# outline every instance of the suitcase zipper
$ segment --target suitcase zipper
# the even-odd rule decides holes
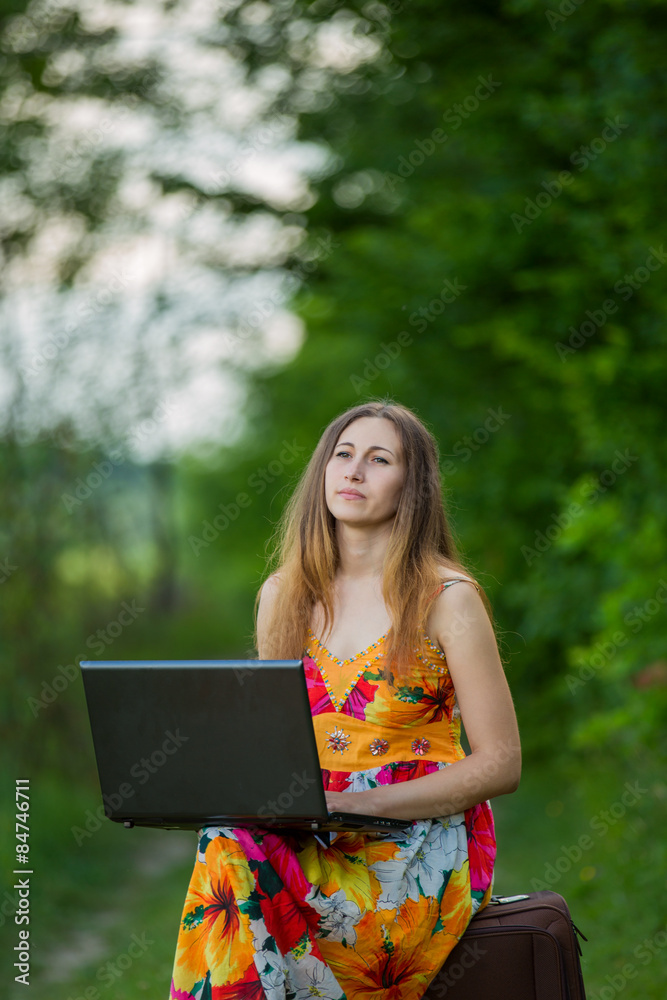
[[[581,937],[584,941],[588,941],[587,937],[582,933],[572,920],[571,921],[572,927],[575,933],[575,940],[577,947],[579,955],[583,958],[583,953],[578,938]]]
[[[487,905],[499,905],[511,903],[531,898],[525,894],[523,895],[508,896],[504,897],[496,895],[491,896]],[[587,942],[587,938],[574,923],[570,916],[570,923],[575,933],[574,938],[580,958],[584,956],[578,938],[580,937]]]

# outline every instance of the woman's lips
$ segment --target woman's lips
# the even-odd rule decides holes
[[[342,490],[344,491],[339,491],[339,495],[346,497],[350,499],[364,499],[364,496],[358,492],[352,491],[348,491]]]

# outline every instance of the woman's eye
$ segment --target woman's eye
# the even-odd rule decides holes
[[[335,453],[335,457],[349,457],[350,453],[345,450],[340,450]],[[389,464],[385,458],[381,456],[376,456],[370,461],[378,461],[378,460],[384,464]]]

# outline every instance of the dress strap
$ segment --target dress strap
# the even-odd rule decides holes
[[[468,582],[472,584],[475,588],[478,593],[480,592],[479,586],[472,581],[465,578],[458,578],[449,580],[442,583],[437,590],[434,596],[436,596],[449,586],[458,582]]]

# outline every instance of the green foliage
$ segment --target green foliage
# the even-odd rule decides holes
[[[664,653],[664,591],[659,582],[665,559],[665,512],[658,500],[666,453],[660,418],[664,378],[665,249],[661,241],[664,188],[660,181],[662,64],[665,10],[650,3],[582,5],[566,17],[539,3],[470,6],[417,3],[363,9],[369,22],[387,27],[386,52],[362,93],[333,86],[334,102],[301,118],[303,137],[328,140],[340,155],[337,168],[319,185],[320,197],[307,215],[332,236],[334,250],[312,276],[309,293],[297,306],[308,326],[308,341],[288,370],[256,380],[256,390],[280,434],[321,426],[342,408],[387,393],[417,410],[433,428],[442,446],[444,480],[461,549],[488,587],[513,655],[509,671],[527,744],[549,751],[567,729],[582,739],[592,713],[600,718],[593,731],[611,747],[632,729],[628,714],[617,710],[630,698],[646,721],[654,717],[647,689],[632,689],[631,678]],[[623,628],[629,636],[581,691],[569,692],[566,680],[572,659],[585,660]],[[628,631],[630,602],[656,608],[635,634]],[[329,372],[327,393],[309,391],[319,370]],[[296,414],[294,399],[309,404]]]

